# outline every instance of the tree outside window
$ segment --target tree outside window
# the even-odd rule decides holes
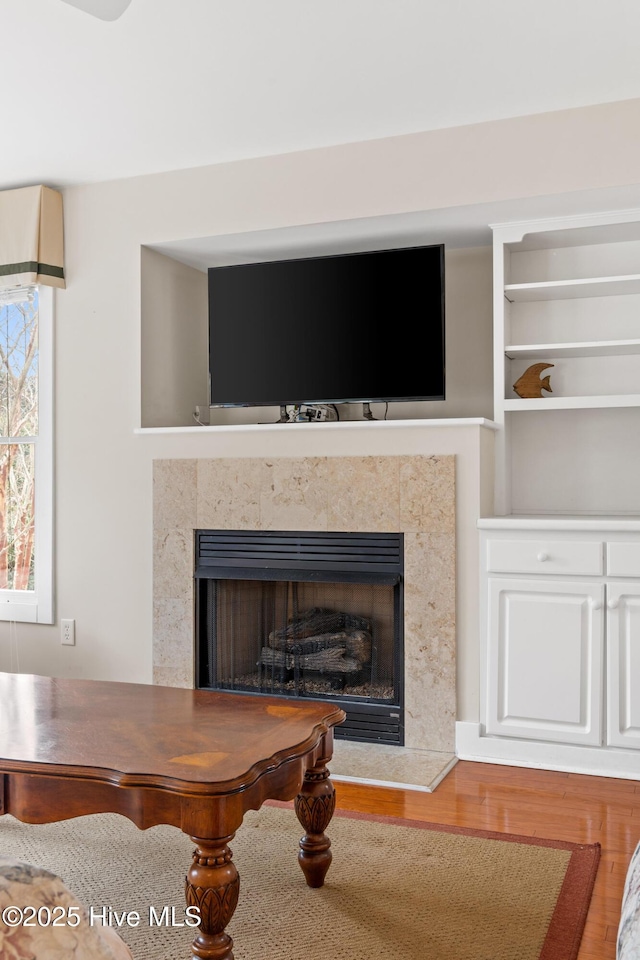
[[[0,590],[30,591],[34,590],[35,478],[35,442],[38,432],[38,288],[24,288],[0,299]]]

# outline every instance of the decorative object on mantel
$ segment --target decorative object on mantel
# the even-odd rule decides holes
[[[513,385],[514,391],[522,398],[542,398],[542,389],[553,393],[550,383],[550,374],[540,380],[540,375],[542,371],[555,365],[548,363],[536,363],[527,368],[520,378]]]

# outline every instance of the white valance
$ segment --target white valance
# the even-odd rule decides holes
[[[62,196],[58,191],[39,185],[0,192],[0,288],[29,285],[37,283],[61,288],[65,287],[63,252],[63,217]]]

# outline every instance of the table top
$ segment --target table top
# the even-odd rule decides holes
[[[158,787],[170,791],[215,794],[246,789],[264,774],[290,761],[308,755],[334,725],[341,723],[345,715],[336,703],[185,689],[122,682],[53,678],[0,672],[0,772],[58,774],[68,777],[90,778],[126,787]]]

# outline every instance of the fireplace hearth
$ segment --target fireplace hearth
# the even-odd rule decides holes
[[[336,737],[367,742],[404,743],[403,702],[403,534],[261,531],[197,530],[195,540],[196,616],[196,687],[206,689],[221,689],[245,695],[275,694],[295,698],[332,699],[344,709],[348,719],[335,731]]]

